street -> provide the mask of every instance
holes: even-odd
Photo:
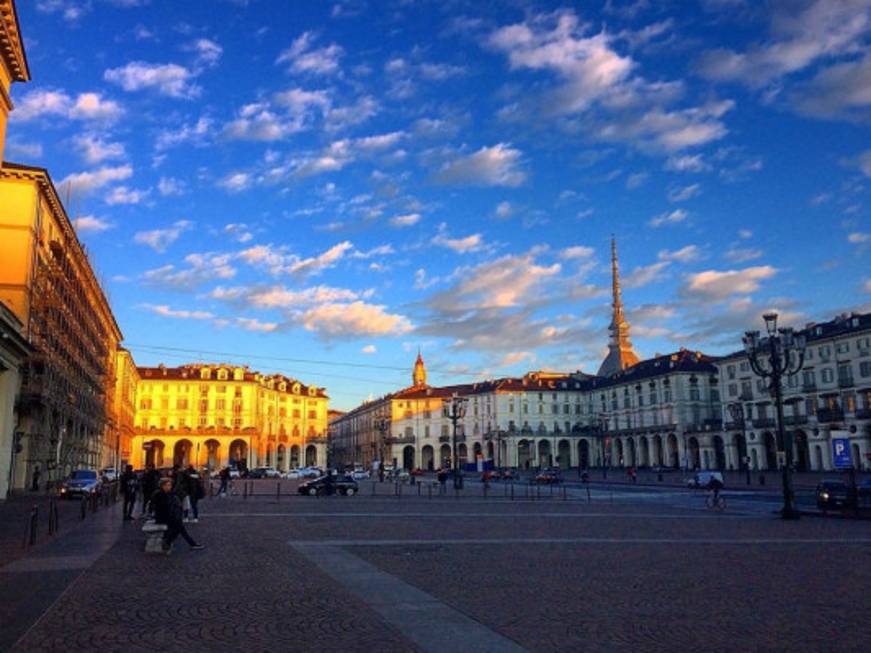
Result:
[[[144,555],[141,522],[122,524],[116,506],[96,515],[89,526],[35,547],[27,555],[0,568],[3,602],[0,650],[31,652],[86,648],[104,651],[205,650],[449,651],[464,650],[518,651],[741,650],[776,651],[864,650],[870,627],[861,607],[871,578],[871,522],[814,518],[787,523],[771,515],[777,501],[765,493],[726,493],[729,506],[723,514],[704,510],[702,493],[670,489],[592,487],[589,504],[584,490],[573,486],[513,500],[469,483],[463,496],[432,494],[414,487],[364,481],[357,497],[304,497],[290,493],[292,480],[280,496],[273,481],[255,481],[253,494],[203,500],[200,523],[188,527],[208,548],[196,553],[180,542],[169,557]],[[782,612],[783,595],[791,596],[789,612]]]

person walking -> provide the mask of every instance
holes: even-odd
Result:
[[[230,480],[230,472],[229,467],[224,467],[221,471],[219,475],[220,481],[220,485],[218,495],[222,497],[226,497],[228,489],[228,485]]]
[[[192,465],[187,468],[188,488],[188,496],[190,504],[190,521],[193,523],[198,523],[198,501],[203,498],[205,493],[201,478],[194,467]]]
[[[128,464],[119,479],[120,491],[123,497],[123,521],[133,520],[133,512],[139,489],[139,480],[133,469],[132,465]]]
[[[152,497],[157,490],[160,478],[160,474],[155,468],[153,464],[149,463],[146,467],[146,471],[143,475],[141,484],[142,488],[142,510],[141,517],[151,512],[150,502]]]
[[[183,511],[183,520],[186,524],[189,520],[190,508],[190,479],[187,469],[177,468],[175,472],[173,483],[173,490],[178,498]]]
[[[177,494],[174,490],[172,478],[162,478],[159,484],[159,489],[154,495],[151,501],[153,507],[156,523],[166,525],[167,529],[163,536],[163,551],[168,556],[171,551],[174,540],[180,535],[188,543],[192,550],[200,550],[206,547],[196,542],[187,531],[184,525],[182,507]]]
[[[39,491],[39,485],[41,473],[40,470],[39,465],[36,465],[33,472],[32,481],[32,485],[31,489],[34,493]]]

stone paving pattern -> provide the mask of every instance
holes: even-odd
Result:
[[[365,493],[351,498],[272,497],[209,499],[202,503],[202,519],[189,530],[209,548],[195,553],[180,541],[170,557],[143,555],[139,523],[125,524],[117,543],[77,579],[13,650],[24,653],[85,649],[132,652],[163,650],[416,651],[417,646],[383,620],[367,605],[289,546],[290,541],[428,540],[433,543],[342,546],[344,550],[371,563],[533,651],[866,651],[871,632],[866,589],[871,586],[871,523],[807,518],[790,524],[762,515],[746,517],[667,508],[651,504],[548,500],[516,501],[371,497]],[[610,538],[617,542],[447,544],[438,541],[451,539]],[[690,543],[697,539],[790,539],[790,543]],[[860,539],[865,543],[845,544],[798,541]],[[631,540],[663,538],[682,541],[671,543],[644,543]],[[452,650],[464,651],[461,641]]]

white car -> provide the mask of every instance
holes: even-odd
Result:
[[[369,470],[363,469],[355,469],[351,475],[353,479],[358,481],[368,479],[370,478],[370,474]]]
[[[104,469],[100,473],[100,478],[108,482],[112,482],[117,480],[118,476],[115,467],[109,467]]]
[[[299,478],[316,478],[322,475],[322,471],[318,468],[314,467],[304,467],[299,470]]]
[[[687,479],[687,485],[689,488],[700,489],[708,488],[712,480],[716,479],[720,482],[721,486],[724,486],[724,480],[721,472],[713,471],[702,471],[694,474],[691,478]]]
[[[294,469],[290,469],[284,476],[285,478],[290,479],[297,479],[301,478],[300,470]]]

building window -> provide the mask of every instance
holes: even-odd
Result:
[[[836,349],[837,353],[848,353],[850,350],[849,341],[845,341],[837,344]]]
[[[180,398],[178,399],[177,400],[177,409],[180,410],[188,410],[189,406],[187,398]]]
[[[424,430],[424,435],[427,439],[428,438],[430,437],[430,427],[429,425],[425,425]]]
[[[803,374],[803,383],[805,387],[812,388],[815,386],[815,373],[812,371],[805,371]]]
[[[831,349],[829,345],[825,345],[818,348],[818,352],[821,358],[825,359],[829,357],[831,353]]]
[[[847,365],[838,365],[838,378],[839,382],[848,383],[852,382],[852,369],[850,365],[846,364]]]
[[[317,411],[315,410],[309,410],[308,413],[308,418],[311,419],[316,419],[317,417]]]
[[[199,402],[199,411],[203,413],[208,412],[208,408],[209,404],[207,399],[204,399]]]
[[[834,379],[833,370],[830,368],[823,368],[821,371],[821,379],[823,383],[832,383]]]
[[[860,363],[859,369],[861,377],[867,377],[871,376],[871,362],[865,361]]]
[[[737,396],[738,392],[738,388],[737,384],[733,383],[728,385],[728,392],[730,397],[734,397]]]
[[[736,370],[735,365],[728,365],[727,367],[727,371],[728,379],[730,380],[734,380],[736,376]]]

